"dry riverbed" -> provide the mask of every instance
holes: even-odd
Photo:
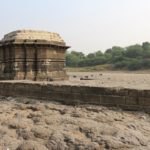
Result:
[[[124,88],[141,89],[150,89],[150,71],[149,73],[133,72],[119,72],[111,71],[109,72],[68,72],[69,79],[68,81],[64,81],[54,82],[54,84],[60,84],[75,85],[86,86],[103,87],[113,87]]]
[[[6,97],[1,97],[0,100],[0,150],[124,150],[128,149],[135,150],[146,150],[150,149],[150,115],[143,112],[133,112],[123,111],[119,109],[115,108],[107,108],[99,106],[95,106],[89,105],[85,106],[68,106],[57,103],[51,102],[41,102],[36,100]]]

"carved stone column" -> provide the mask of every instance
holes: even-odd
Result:
[[[25,44],[23,44],[22,47],[24,56],[23,61],[23,67],[24,75],[24,79],[26,79],[27,75],[27,50]]]
[[[37,80],[38,68],[38,50],[37,45],[34,45],[34,51],[35,49],[34,54],[34,61],[33,59],[34,63],[33,67],[34,73],[34,80],[36,81]]]

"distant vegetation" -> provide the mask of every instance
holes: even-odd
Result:
[[[71,51],[73,52],[68,52],[66,56],[66,63],[67,67],[87,67],[99,65],[105,65],[109,64],[115,69],[124,69],[131,70],[146,69],[150,69],[150,44],[149,42],[145,42],[141,45],[137,44],[129,46],[124,48],[117,46],[112,47],[111,49],[107,49],[104,53],[100,51],[94,52],[96,53],[91,53],[87,55],[81,52]]]

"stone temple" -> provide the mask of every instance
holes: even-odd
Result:
[[[67,76],[64,68],[65,66],[65,53],[69,46],[66,46],[66,44],[60,36],[59,34],[55,33],[47,32],[43,31],[25,30],[19,30],[6,34],[4,37],[0,42],[0,80],[33,80],[46,81],[59,80],[63,80],[67,79]]]

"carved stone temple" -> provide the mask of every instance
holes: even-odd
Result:
[[[19,30],[6,34],[4,37],[0,42],[0,80],[38,80],[42,81],[63,80],[67,79],[67,76],[64,68],[65,66],[65,53],[68,48],[63,40],[60,36],[59,34],[55,33],[39,31],[29,30]]]

